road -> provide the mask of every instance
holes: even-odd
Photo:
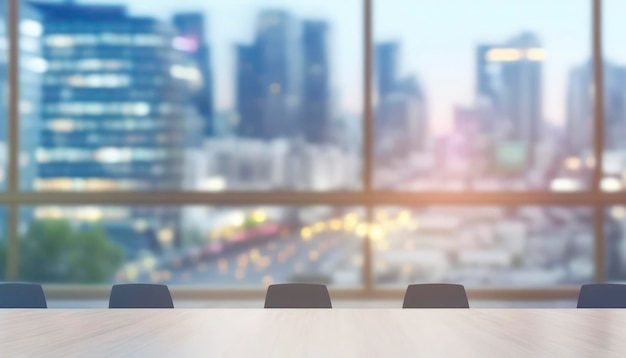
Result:
[[[502,208],[487,210],[475,209],[471,212],[437,211],[413,212],[413,218],[421,223],[419,229],[389,230],[379,237],[372,239],[374,282],[378,287],[397,287],[416,282],[461,282],[470,286],[491,287],[547,286],[580,283],[593,278],[593,241],[592,226],[587,215],[573,210],[554,208],[532,208],[509,215]],[[141,275],[137,281],[157,282],[166,284],[223,288],[256,288],[274,283],[295,282],[314,282],[343,287],[362,287],[361,272],[363,263],[362,240],[352,232],[325,230],[307,239],[296,232],[282,238],[278,236],[228,252],[223,252],[213,258],[191,260],[186,263],[174,262],[169,266]]]
[[[189,264],[174,264],[168,268],[163,268],[143,276],[142,280],[173,285],[179,284],[241,288],[243,286],[257,287],[261,285],[289,282],[296,278],[300,281],[312,280],[317,282],[334,283],[334,278],[341,276],[341,272],[348,273],[347,282],[336,282],[340,285],[353,286],[360,286],[361,254],[361,240],[353,236],[347,236],[342,233],[329,232],[315,236],[306,242],[298,235],[273,238],[267,242],[224,254],[216,258],[192,260]]]

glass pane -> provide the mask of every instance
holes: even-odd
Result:
[[[86,284],[132,282],[150,282],[180,285],[244,288],[259,288],[273,283],[310,282],[342,287],[361,286],[362,240],[364,227],[362,210],[352,208],[306,207],[205,207],[196,206],[176,207],[77,207],[39,206],[22,210],[20,246],[20,279],[24,281]]]
[[[605,248],[605,263],[607,280],[612,281],[626,281],[626,237],[625,233],[626,225],[626,207],[620,206],[614,206],[606,210],[605,220],[604,224]]]
[[[591,118],[588,70],[591,57],[591,4],[590,0],[518,1],[480,0],[455,1],[405,0],[374,0],[374,70],[376,97],[374,108],[375,154],[374,184],[379,188],[402,190],[481,191],[510,190],[577,191],[587,189],[593,168]],[[571,123],[577,123],[576,131],[571,129]]]
[[[626,187],[626,146],[623,135],[626,131],[626,103],[624,99],[626,95],[626,86],[624,80],[626,76],[626,45],[623,34],[624,23],[618,13],[626,10],[626,5],[623,1],[605,0],[603,4],[603,31],[604,37],[603,41],[604,61],[604,107],[605,129],[603,161],[603,178],[601,182],[602,191],[623,191]]]
[[[440,282],[461,283],[471,288],[516,287],[544,287],[587,283],[592,280],[594,251],[592,211],[588,208],[536,207],[503,207],[481,206],[477,207],[379,208],[376,213],[376,225],[372,230],[375,282],[376,287],[404,287],[408,284]]]
[[[22,47],[42,48],[43,59],[22,59],[22,65],[39,73],[43,95],[29,105],[33,113],[41,113],[40,125],[30,128],[30,139],[39,142],[31,169],[37,173],[32,189],[46,191],[170,190],[304,190],[309,191],[352,190],[360,187],[361,148],[360,139],[362,99],[362,21],[360,0],[335,1],[243,0],[210,2],[197,0],[120,1],[78,0],[45,4],[22,1],[23,13],[37,13],[41,22],[24,24],[26,31],[41,33],[38,39],[22,40]]]

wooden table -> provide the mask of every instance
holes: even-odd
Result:
[[[0,310],[0,357],[288,357],[292,358],[307,357],[525,357],[626,357],[626,310],[403,310],[399,309],[267,310],[258,309],[136,310],[49,310]]]

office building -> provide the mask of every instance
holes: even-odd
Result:
[[[300,122],[300,132],[309,142],[318,143],[328,142],[331,120],[330,77],[330,67],[328,55],[329,47],[328,41],[329,37],[329,24],[323,21],[305,21],[303,25],[302,45],[303,57],[303,81]]]
[[[570,70],[567,91],[567,109],[566,136],[568,154],[577,156],[587,152],[593,152],[593,113],[593,67],[591,62]]]
[[[121,6],[69,4],[37,4],[43,16],[44,30],[44,56],[48,63],[43,88],[41,145],[37,155],[40,169],[37,188],[41,190],[151,190],[180,188],[182,179],[182,153],[186,122],[180,120],[194,115],[189,100],[190,90],[202,80],[201,73],[185,55],[171,46],[177,34],[173,28],[152,18],[129,16]]]
[[[296,133],[298,125],[297,120],[299,113],[301,98],[301,59],[302,53],[299,46],[300,30],[299,24],[289,13],[279,10],[265,10],[260,13],[257,19],[254,44],[237,46],[237,109],[239,113],[239,134],[246,137],[266,139],[290,137]]]
[[[41,86],[43,75],[47,67],[47,62],[42,58],[41,38],[43,30],[39,13],[33,8],[27,4],[22,4],[20,11],[19,36],[20,44],[19,51],[20,65],[19,81],[20,89],[18,102],[19,106],[19,124],[20,128],[18,161],[19,169],[19,189],[28,191],[33,189],[37,176],[37,167],[35,158],[39,140],[38,134],[40,123]],[[6,189],[8,164],[9,159],[8,152],[9,141],[7,136],[9,107],[9,56],[7,26],[0,26],[0,41],[3,45],[0,49],[0,96],[2,100],[0,104],[0,155],[0,187]],[[8,232],[6,224],[7,212],[3,207],[0,211],[0,232],[4,233]],[[32,217],[32,209],[24,208],[21,212],[21,219],[28,222]],[[0,7],[0,23],[6,25],[7,7]]]
[[[201,76],[201,80],[196,87],[191,89],[192,103],[202,119],[202,128],[201,132],[203,137],[213,137],[216,133],[214,121],[214,110],[213,77],[211,63],[211,48],[207,41],[207,32],[204,15],[200,13],[182,13],[174,15],[173,22],[177,29],[178,36],[174,38],[173,46],[177,49],[186,53],[188,57],[192,59]]]
[[[216,138],[205,141],[204,148],[191,153],[192,161],[187,162],[186,177],[190,186],[201,190],[212,191],[226,191],[230,190],[255,191],[288,190],[321,191],[344,189],[354,189],[355,183],[358,183],[358,157],[353,153],[348,153],[333,145],[325,143],[319,144],[306,142],[302,139],[293,141],[284,139],[268,140],[236,138]]]
[[[236,118],[237,134],[243,137],[255,138],[266,138],[271,135],[267,129],[262,112],[264,101],[262,86],[259,74],[259,61],[257,53],[257,47],[253,45],[238,45],[236,48],[237,64],[236,75],[236,83],[237,91],[236,95],[237,111]]]
[[[399,54],[399,44],[396,42],[386,42],[375,45],[375,76],[377,87],[377,92],[379,101],[382,101],[396,90],[396,86],[398,78]]]
[[[43,31],[43,55],[47,62],[47,69],[43,81],[40,141],[37,157],[39,171],[35,189],[48,191],[169,190],[181,189],[183,183],[184,149],[189,138],[189,127],[202,120],[193,96],[194,90],[202,89],[203,78],[197,62],[183,49],[178,49],[181,38],[173,26],[153,18],[130,16],[122,6],[98,5],[34,3],[42,17]],[[117,222],[109,225],[133,229],[135,222],[157,222],[155,230],[177,231],[179,215],[177,208],[138,208],[124,208],[126,215],[116,215]],[[106,209],[94,216],[106,216]],[[71,217],[69,212],[59,217]],[[180,238],[175,234],[174,243]]]
[[[545,57],[545,53],[537,36],[531,33],[523,33],[502,44],[491,44],[477,46],[477,58],[476,99],[477,104],[490,106],[497,112],[493,123],[486,124],[488,129],[493,133],[498,145],[504,148],[513,146],[520,147],[524,153],[526,167],[533,167],[534,147],[540,137],[540,131],[543,119],[542,104],[543,89],[542,82],[543,61]]]
[[[374,125],[375,141],[374,146],[377,157],[384,163],[391,158],[399,159],[413,152],[423,149],[426,143],[426,135],[428,130],[426,101],[425,94],[417,77],[413,75],[400,76],[399,67],[399,55],[400,47],[398,43],[388,42],[375,45],[375,70],[377,102],[374,119]]]
[[[593,65],[591,61],[581,66],[573,69],[570,73],[567,91],[567,122],[566,126],[568,146],[568,151],[573,155],[589,154],[593,152],[594,104],[593,81]],[[605,150],[610,151],[626,151],[626,143],[624,143],[624,133],[626,133],[626,110],[624,98],[626,98],[626,67],[618,65],[605,61],[604,66],[604,90]]]
[[[20,150],[19,157],[20,172],[19,177],[19,187],[23,190],[32,190],[37,176],[37,167],[35,157],[39,141],[38,133],[40,124],[41,85],[43,76],[47,68],[47,63],[42,56],[41,40],[43,29],[39,13],[28,4],[24,4],[21,9],[21,17],[19,27],[20,51],[19,55],[21,64],[19,80],[21,89],[19,95],[20,134],[19,143]],[[7,46],[0,47],[0,98],[4,99],[0,107],[3,114],[0,129],[0,184],[6,185],[6,173],[8,162],[7,148],[8,144],[7,137],[8,120],[9,78],[8,73],[9,65],[8,61],[9,55]],[[2,26],[0,30],[0,39],[6,44],[7,39],[6,26]],[[5,25],[6,7],[1,7],[0,12],[0,17]]]

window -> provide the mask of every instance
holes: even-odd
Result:
[[[360,0],[337,2],[307,0],[303,2],[241,0],[210,4],[194,1],[161,0],[158,6],[137,0],[120,2],[84,0],[71,3],[45,4],[22,1],[23,12],[37,14],[37,21],[24,18],[22,28],[37,36],[36,46],[21,40],[21,49],[35,47],[41,57],[34,62],[21,57],[22,67],[36,69],[38,87],[46,94],[37,99],[41,128],[37,147],[44,151],[87,151],[91,156],[78,163],[61,155],[52,160],[30,162],[34,177],[27,179],[21,189],[28,191],[142,190],[147,191],[297,191],[315,192],[356,190],[361,187],[362,154],[360,136],[363,104],[361,6]],[[164,170],[150,171],[133,157],[128,160],[101,162],[99,153],[108,148],[139,145],[129,138],[136,135],[151,136],[166,155],[152,158],[150,165]],[[96,180],[114,183],[101,187],[64,184]],[[113,124],[124,121],[137,122],[145,121],[153,126],[121,127]],[[223,151],[229,154],[228,168],[215,164]],[[225,184],[217,187],[204,185],[208,179],[218,179]],[[96,127],[68,123],[100,122]],[[95,135],[100,139],[91,142],[79,140]]]
[[[593,280],[593,256],[594,248],[592,224],[593,216],[589,207],[504,207],[490,206],[466,207],[438,207],[406,208],[399,207],[379,208],[376,212],[376,228],[371,238],[374,249],[374,284],[380,287],[393,287],[402,288],[413,283],[446,282],[463,283],[467,288],[486,287],[553,287],[584,284]]]
[[[381,297],[399,294],[409,282],[457,281],[492,298],[572,298],[581,283],[623,280],[620,231],[626,199],[611,192],[624,190],[624,163],[620,147],[622,96],[620,89],[622,46],[618,0],[461,0],[299,0],[237,0],[208,2],[197,0],[79,0],[68,2],[7,0],[0,34],[0,77],[7,129],[0,131],[0,206],[6,210],[6,256],[7,279],[59,284],[105,284],[142,281],[224,290],[225,295],[244,288],[257,292],[270,283],[297,281],[325,283],[354,297]],[[6,93],[12,82],[20,96]]]
[[[322,283],[339,288],[359,287],[361,283],[362,245],[364,222],[363,211],[357,208],[323,207],[250,206],[244,207],[165,206],[39,206],[24,208],[21,213],[20,254],[20,280],[38,282],[96,284],[135,282],[146,282],[218,288],[252,288],[279,282],[297,281]]]
[[[410,191],[577,191],[589,189],[590,175],[593,171],[593,138],[591,128],[592,124],[591,69],[591,31],[588,0],[562,1],[506,1],[482,0],[461,2],[420,0],[408,2],[402,0],[374,1],[374,35],[373,52],[376,101],[373,107],[375,184],[378,188]],[[553,21],[558,17],[567,18],[567,21]]]

